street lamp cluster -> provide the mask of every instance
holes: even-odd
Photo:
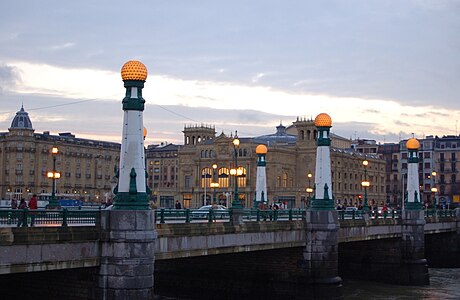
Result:
[[[309,207],[311,200],[311,194],[312,194],[314,190],[312,186],[311,185],[311,180],[313,176],[311,172],[310,171],[307,175],[308,181],[308,185],[306,189],[307,194],[308,192],[307,203],[307,207]]]
[[[243,170],[238,166],[238,151],[240,143],[240,141],[237,134],[237,131],[235,131],[235,136],[232,142],[233,143],[234,151],[234,166],[235,167],[230,170],[230,175],[233,175],[235,179],[234,182],[235,183],[234,188],[234,198],[232,203],[232,207],[237,208],[243,208],[239,199],[238,188],[238,177],[242,175],[243,174]]]
[[[59,179],[61,174],[59,174],[61,173],[56,171],[56,158],[59,152],[59,151],[58,147],[52,147],[51,152],[51,154],[53,158],[53,170],[47,172],[47,177],[51,179],[52,179],[52,189],[51,198],[47,207],[50,208],[59,208],[59,204],[56,198],[56,179]]]
[[[364,179],[361,183],[362,186],[364,190],[364,197],[363,210],[365,211],[369,211],[368,201],[367,194],[367,190],[370,186],[370,183],[367,179],[367,167],[369,163],[366,159],[362,162],[364,169]]]
[[[212,166],[213,171],[213,175],[212,179],[213,179],[210,185],[213,190],[213,203],[217,203],[216,194],[216,188],[219,188],[219,184],[217,180],[216,182],[216,171],[218,167],[218,166],[215,162]]]

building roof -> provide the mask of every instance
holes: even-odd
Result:
[[[27,112],[24,109],[22,105],[21,108],[16,114],[11,124],[10,130],[13,129],[28,129],[33,130],[32,123],[29,117]]]
[[[297,139],[297,136],[295,135],[288,134],[286,131],[286,127],[281,124],[280,125],[276,127],[276,133],[272,134],[259,136],[254,138],[253,142],[261,144],[265,144],[268,145],[272,143],[296,143]]]

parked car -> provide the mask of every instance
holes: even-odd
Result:
[[[192,213],[193,218],[207,218],[210,210],[213,210],[214,215],[218,218],[222,218],[225,214],[228,214],[228,208],[222,205],[205,205],[196,210],[193,210]]]

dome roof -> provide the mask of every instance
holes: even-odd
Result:
[[[330,116],[328,114],[324,113],[319,113],[321,114],[317,115],[314,122],[316,127],[331,127],[332,125],[332,120]]]
[[[16,114],[11,124],[10,130],[11,129],[28,129],[33,130],[31,121],[29,117],[27,111],[26,113],[24,109],[22,105],[21,108]]]
[[[418,140],[414,138],[410,138],[406,143],[406,148],[410,150],[415,150],[419,149],[420,145],[420,144]]]
[[[268,151],[267,147],[265,145],[261,144],[257,146],[256,149],[256,154],[266,154]]]
[[[148,75],[147,69],[144,64],[138,61],[133,60],[125,63],[122,68],[121,71],[122,80],[124,81],[128,80],[137,81],[145,81],[147,78],[147,73]]]
[[[254,138],[253,142],[256,143],[269,145],[272,143],[294,143],[297,141],[297,137],[294,135],[288,134],[286,131],[286,127],[281,124],[280,125],[276,127],[276,133],[272,134],[259,136]]]

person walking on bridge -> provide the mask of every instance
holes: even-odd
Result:
[[[21,211],[18,211],[18,222],[17,227],[19,227],[26,223],[24,222],[27,222],[25,213]],[[23,210],[27,208],[27,204],[24,198],[23,197],[20,201],[18,209],[21,210]]]
[[[29,201],[29,209],[32,210],[37,210],[38,207],[37,198],[36,194],[33,194],[33,195]],[[38,212],[31,212],[31,226],[34,226],[36,214]]]

